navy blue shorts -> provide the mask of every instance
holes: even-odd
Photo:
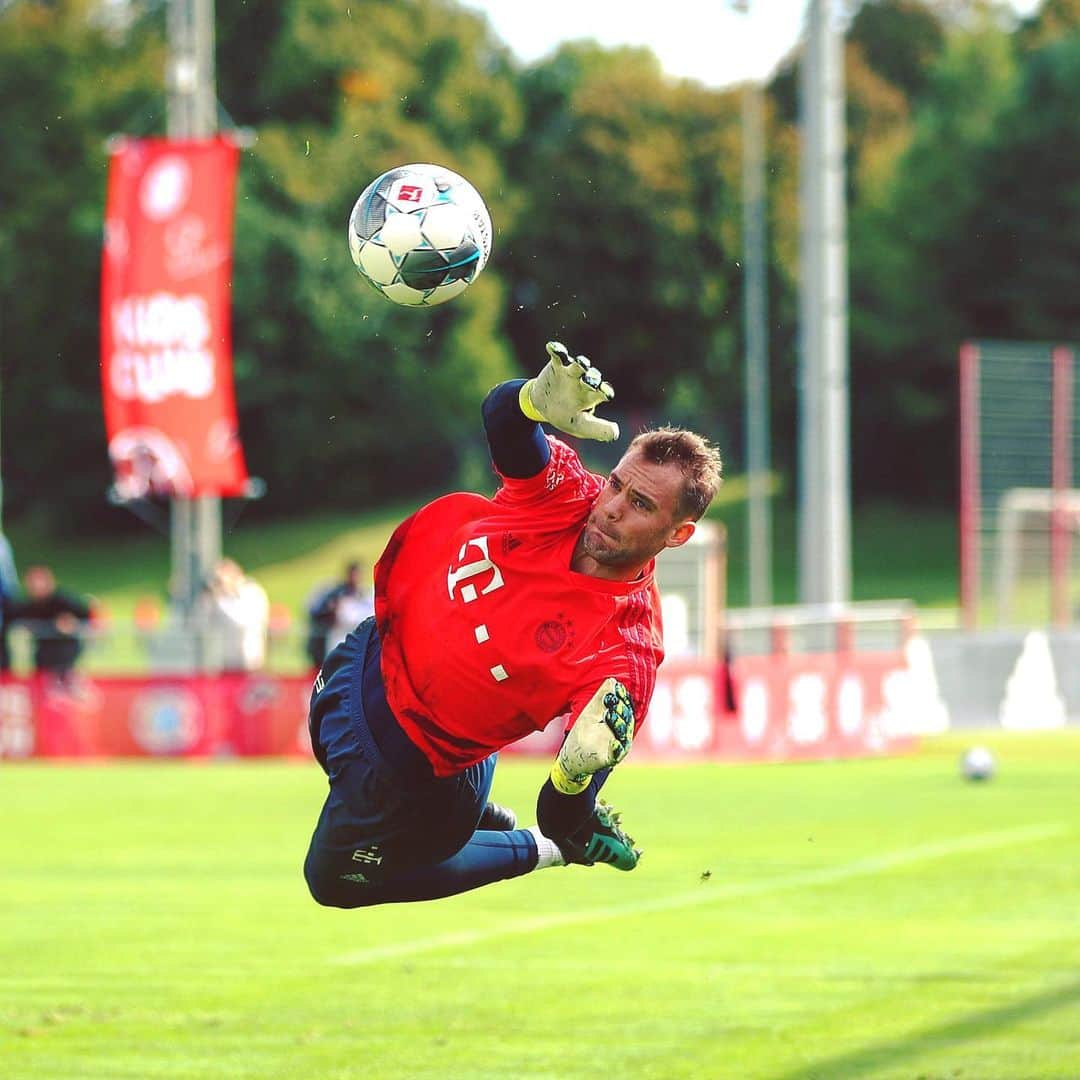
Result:
[[[305,875],[314,894],[338,889],[342,881],[376,886],[393,883],[394,875],[450,858],[470,840],[489,798],[497,755],[450,777],[435,777],[429,761],[401,729],[386,703],[380,667],[380,647],[374,619],[367,619],[327,656],[313,689],[309,713],[309,727],[314,753],[329,778],[330,790],[316,826],[305,864]]]

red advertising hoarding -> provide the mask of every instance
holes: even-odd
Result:
[[[248,477],[238,436],[232,372],[230,312],[233,226],[238,148],[221,137],[203,140],[121,139],[111,149],[106,206],[101,289],[101,369],[105,424],[117,495],[122,499],[162,496],[241,495]]]
[[[661,668],[647,719],[637,736],[629,761],[776,760],[816,759],[892,753],[910,748],[913,698],[911,673],[900,652],[748,657],[735,660],[737,711],[727,712],[723,667],[697,659],[672,661]],[[312,685],[310,676],[187,675],[175,676],[78,678],[69,688],[45,678],[0,677],[0,758],[118,756],[219,758],[233,756],[310,756],[305,719]],[[557,750],[563,731],[555,723],[510,747],[505,752],[548,756]]]

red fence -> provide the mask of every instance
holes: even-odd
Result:
[[[907,674],[902,653],[898,652],[785,655],[739,658],[731,670],[738,706],[732,713],[726,706],[728,673],[723,667],[696,660],[672,660],[662,667],[648,718],[636,741],[633,760],[774,759],[838,757],[892,752],[908,747],[902,689]],[[0,758],[113,757],[152,757],[309,756],[305,714],[311,683],[307,677],[196,676],[79,678],[66,688],[45,677],[3,679],[0,683]],[[509,748],[510,752],[550,754],[562,735],[553,726]]]

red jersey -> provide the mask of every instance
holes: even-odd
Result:
[[[642,576],[631,582],[611,581],[573,572],[570,560],[584,524],[605,480],[587,471],[572,448],[549,435],[551,458],[541,473],[527,479],[504,478],[495,498],[466,493],[450,494],[423,507],[397,528],[375,568],[375,610],[382,651],[382,671],[388,704],[409,738],[427,755],[437,776],[451,775],[564,715],[569,725],[608,675],[620,680],[630,693],[639,725],[648,707],[663,652],[659,596],[650,562]]]

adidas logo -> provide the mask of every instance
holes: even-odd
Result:
[[[608,863],[614,863],[618,857],[618,853],[611,842],[605,838],[594,838],[594,842],[589,846],[593,849],[588,853],[588,857],[596,861],[600,861]]]

